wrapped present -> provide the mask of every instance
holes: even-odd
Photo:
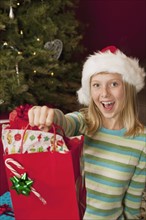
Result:
[[[66,219],[70,220],[72,219],[77,220],[82,219],[85,209],[85,204],[86,192],[83,178],[81,174],[80,164],[83,142],[83,136],[69,138],[56,133],[57,129],[53,125],[53,132],[43,132],[36,128],[32,128],[27,125],[25,129],[19,128],[15,125],[14,119],[13,124],[4,125],[2,131],[2,138],[4,150],[4,157],[9,188],[11,195],[16,220],[19,219],[38,219],[57,220]]]
[[[11,199],[10,192],[5,192],[4,194],[0,196],[0,219],[3,220],[15,220],[14,215],[12,204]]]

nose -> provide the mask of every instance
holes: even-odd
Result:
[[[103,86],[105,87],[102,87],[101,92],[101,97],[104,98],[111,96],[110,95],[110,94],[109,90],[107,86]]]

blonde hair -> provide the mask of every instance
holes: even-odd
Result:
[[[126,128],[125,136],[134,136],[139,135],[139,134],[144,132],[144,125],[142,125],[138,118],[138,113],[136,99],[136,90],[135,86],[132,85],[127,83],[128,82],[124,82],[125,92],[125,101],[123,109],[121,112],[121,120],[123,124],[124,128]],[[95,104],[91,98],[88,108],[84,108],[80,110],[83,115],[84,116],[87,127],[87,133],[90,134],[94,134],[98,129],[102,127],[102,120],[101,113],[98,108]]]

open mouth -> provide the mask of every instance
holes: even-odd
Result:
[[[113,107],[115,103],[114,101],[112,102],[108,102],[102,101],[104,102],[101,102],[104,108],[105,109],[109,111],[112,110]]]

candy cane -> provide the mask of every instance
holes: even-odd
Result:
[[[16,161],[15,160],[11,158],[7,158],[5,161],[5,164],[8,169],[19,178],[22,176],[8,163],[10,163],[14,164],[17,168],[22,169],[24,169],[23,165],[22,167],[21,164]],[[31,186],[31,190],[35,195],[36,196],[41,200],[44,205],[47,203],[45,199],[41,197],[41,195],[32,187]]]

